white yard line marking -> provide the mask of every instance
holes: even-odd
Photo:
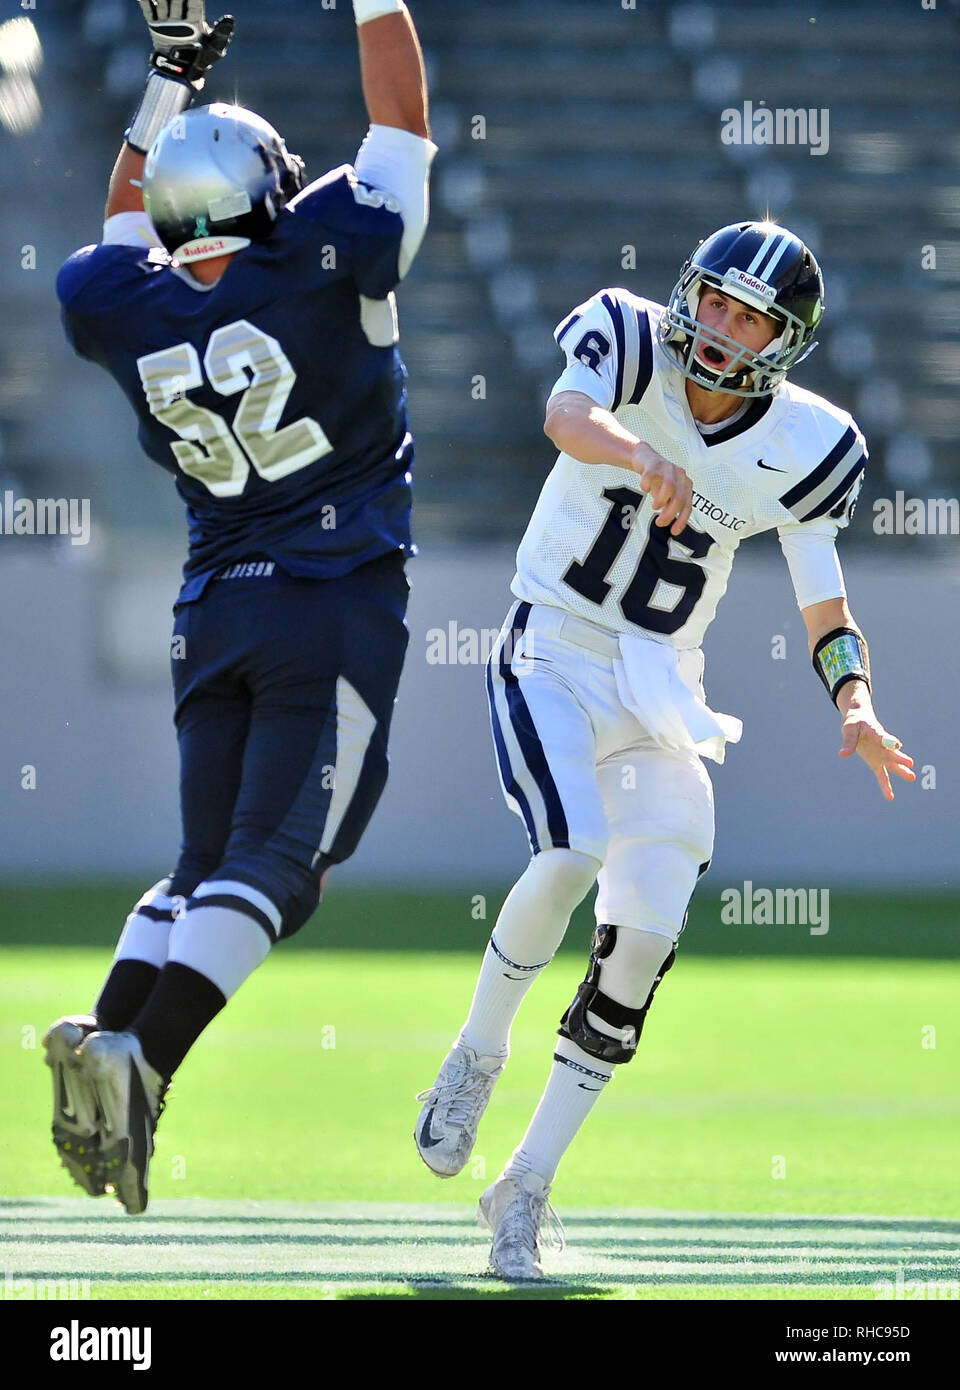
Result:
[[[224,1280],[275,1284],[367,1284],[411,1282],[477,1289],[485,1271],[489,1237],[474,1224],[472,1206],[174,1200],[156,1201],[144,1217],[129,1218],[111,1201],[38,1198],[0,1201],[0,1272],[18,1277],[90,1279],[92,1283]],[[863,1286],[867,1294],[876,1280],[948,1280],[960,1277],[960,1221],[876,1216],[801,1216],[594,1209],[562,1211],[569,1246],[561,1256],[547,1256],[545,1266],[555,1280],[569,1277],[578,1284],[711,1284],[731,1288],[761,1283],[814,1288]]]

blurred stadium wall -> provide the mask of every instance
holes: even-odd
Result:
[[[600,286],[621,284],[662,303],[695,241],[723,222],[770,213],[808,239],[824,265],[828,301],[821,346],[795,379],[855,413],[873,454],[856,520],[841,549],[855,612],[872,642],[880,711],[937,785],[900,789],[894,807],[884,805],[864,768],[838,765],[836,722],[812,673],[782,559],[766,539],[744,545],[707,647],[711,702],[746,719],[745,740],[718,773],[718,873],[793,882],[957,884],[957,779],[952,697],[957,685],[957,535],[876,535],[873,503],[896,495],[952,499],[960,492],[960,100],[957,1],[823,4],[590,0],[411,0],[427,52],[438,145],[432,228],[399,302],[417,448],[418,536],[411,651],[396,718],[392,781],[369,834],[347,876],[468,878],[473,871],[513,873],[525,858],[522,828],[504,809],[493,769],[479,667],[428,665],[423,634],[432,626],[497,627],[507,606],[513,551],[553,455],[540,430],[543,402],[558,368],[552,326]],[[177,845],[175,758],[165,660],[185,526],[169,477],[141,457],[129,408],[103,372],[72,357],[60,333],[53,283],[58,265],[76,246],[97,239],[109,171],[144,78],[143,22],[134,0],[49,0],[29,11],[10,2],[0,19],[30,21],[36,40],[0,27],[0,496],[90,498],[93,532],[89,546],[0,534],[4,675],[0,871],[154,872],[169,865]],[[270,118],[315,175],[352,157],[365,130],[350,4],[232,2],[238,37],[204,97],[240,101]],[[829,112],[829,148],[723,144],[721,114],[745,103]],[[775,636],[786,637],[785,660],[771,659]]]
[[[956,681],[938,678],[928,663],[941,644],[942,612],[960,601],[956,567],[904,558],[889,566],[852,548],[846,572],[855,614],[869,634],[880,715],[902,738],[932,786],[896,784],[897,800],[889,806],[861,761],[840,763],[839,722],[810,666],[803,627],[782,557],[741,555],[707,642],[707,692],[713,707],[744,719],[745,736],[714,773],[719,830],[712,882],[772,882],[791,886],[909,884],[933,890],[960,887],[955,827],[960,824],[959,761],[954,733]],[[173,863],[178,843],[176,758],[168,680],[170,603],[177,586],[177,559],[142,550],[119,563],[79,562],[64,549],[64,564],[20,557],[0,563],[1,591],[21,598],[0,608],[4,677],[5,774],[0,795],[0,871],[161,874]],[[503,804],[494,766],[481,668],[470,647],[491,640],[508,607],[513,555],[511,548],[432,545],[411,566],[410,646],[393,727],[390,782],[361,849],[337,877],[359,881],[464,882],[510,878],[526,860],[524,828]],[[36,767],[35,790],[21,787],[24,768]],[[438,664],[444,648],[467,659]]]

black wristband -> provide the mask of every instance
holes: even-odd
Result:
[[[817,642],[812,655],[813,666],[834,703],[840,688],[851,680],[862,680],[870,691],[871,687],[868,645],[864,637],[854,629],[845,627],[832,630]]]

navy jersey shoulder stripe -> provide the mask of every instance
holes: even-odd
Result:
[[[616,411],[621,405],[623,394],[624,361],[626,347],[624,322],[622,309],[618,301],[609,294],[602,294],[601,301],[609,314],[613,324],[617,348],[617,369],[614,401],[610,407],[611,411]]]
[[[815,512],[826,497],[831,494],[841,479],[847,476],[853,463],[865,460],[865,451],[858,441],[857,433],[853,426],[849,426],[836,444],[819,465],[781,496],[780,503],[800,521],[805,520]]]
[[[579,321],[582,316],[579,312],[575,311],[568,316],[557,329],[554,336],[558,345],[562,345],[562,340],[569,330]]]
[[[635,385],[630,397],[630,404],[636,404],[640,401],[651,381],[653,372],[653,350],[652,335],[649,317],[644,309],[636,308],[638,336],[638,371]]]
[[[864,470],[865,463],[862,454],[837,486],[816,506],[814,510],[806,514],[803,520],[811,520],[831,512],[850,490]]]
[[[830,475],[855,442],[855,431],[849,426],[839,441],[820,464],[784,494],[780,499],[782,505],[791,509],[816,488]]]

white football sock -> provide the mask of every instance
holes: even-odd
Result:
[[[573,911],[589,890],[600,869],[599,861],[575,851],[551,848],[535,856],[506,899],[485,953],[471,1008],[458,1040],[485,1056],[507,1056],[511,1024],[529,987],[550,961],[562,941]]]
[[[167,892],[172,880],[164,878],[143,894],[126,920],[115,950],[114,960],[134,960],[148,963],[159,969],[165,964],[174,912],[182,903],[182,899],[171,898]]]
[[[504,1175],[514,1177],[531,1170],[551,1183],[563,1156],[616,1068],[586,1053],[567,1037],[560,1037],[555,1051],[553,1066],[543,1095],[523,1140],[504,1169]],[[599,987],[605,995],[628,1008],[637,1009],[644,1007],[655,981],[673,946],[672,939],[656,933],[632,928],[618,928],[615,949],[601,964]],[[588,1010],[586,1020],[596,1031],[621,1039],[621,1031]]]
[[[170,936],[168,961],[184,964],[210,980],[228,1000],[269,954],[270,942],[263,928],[243,911],[221,906],[204,906],[202,900],[194,900],[192,906],[175,921]]]
[[[615,1070],[613,1066],[589,1055],[566,1037],[558,1039],[553,1065],[541,1101],[520,1144],[504,1168],[502,1176],[517,1178],[532,1170],[549,1184],[553,1180],[561,1159]]]

